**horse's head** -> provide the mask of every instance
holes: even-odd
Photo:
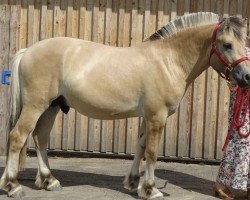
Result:
[[[245,88],[250,87],[250,61],[246,55],[245,49],[247,36],[246,35],[247,31],[246,24],[246,20],[233,16],[228,18],[223,19],[220,23],[217,24],[214,30],[212,38],[212,48],[210,54],[210,64],[217,72],[228,80],[232,82],[237,83],[240,87]]]

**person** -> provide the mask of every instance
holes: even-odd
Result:
[[[236,193],[243,193],[247,194],[239,199],[245,199],[250,200],[250,174],[249,170],[250,162],[250,101],[250,88],[246,89],[242,89],[235,85],[230,90],[229,123],[228,134],[223,149],[224,152],[223,155],[215,184],[213,186],[214,195],[223,199],[228,199],[226,200],[234,199]],[[248,40],[246,47],[247,56],[250,58],[250,40]]]

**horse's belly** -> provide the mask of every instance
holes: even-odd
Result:
[[[126,118],[133,117],[141,116],[142,112],[139,105],[139,101],[133,100],[125,102],[123,100],[115,98],[110,97],[110,98],[99,96],[93,96],[82,93],[80,96],[79,93],[75,94],[72,93],[70,94],[65,95],[67,102],[70,107],[75,109],[80,113],[86,116],[97,119],[105,119],[109,120]]]

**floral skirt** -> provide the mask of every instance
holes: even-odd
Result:
[[[230,135],[229,142],[223,155],[217,178],[217,182],[226,186],[234,189],[246,191],[250,184],[250,171],[249,173],[250,167],[250,137],[245,138],[239,136],[236,129],[232,128]],[[246,119],[244,124],[241,128],[241,132],[247,134],[250,130],[250,121],[249,108],[247,111]],[[231,92],[230,100],[229,115],[229,124],[232,119],[232,111],[236,96],[236,92]],[[244,110],[241,112],[245,112]]]

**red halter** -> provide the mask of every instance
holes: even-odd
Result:
[[[220,53],[217,49],[216,46],[216,39],[217,31],[219,27],[222,22],[218,22],[220,23],[217,23],[214,29],[212,37],[212,47],[210,53],[209,64],[211,59],[211,58],[214,53],[225,66],[226,67],[225,74],[223,74],[219,72],[219,75],[227,80],[229,80],[229,75],[233,68],[238,66],[238,64],[242,62],[247,60],[250,61],[248,57],[244,56],[237,60],[232,63],[228,62]]]

